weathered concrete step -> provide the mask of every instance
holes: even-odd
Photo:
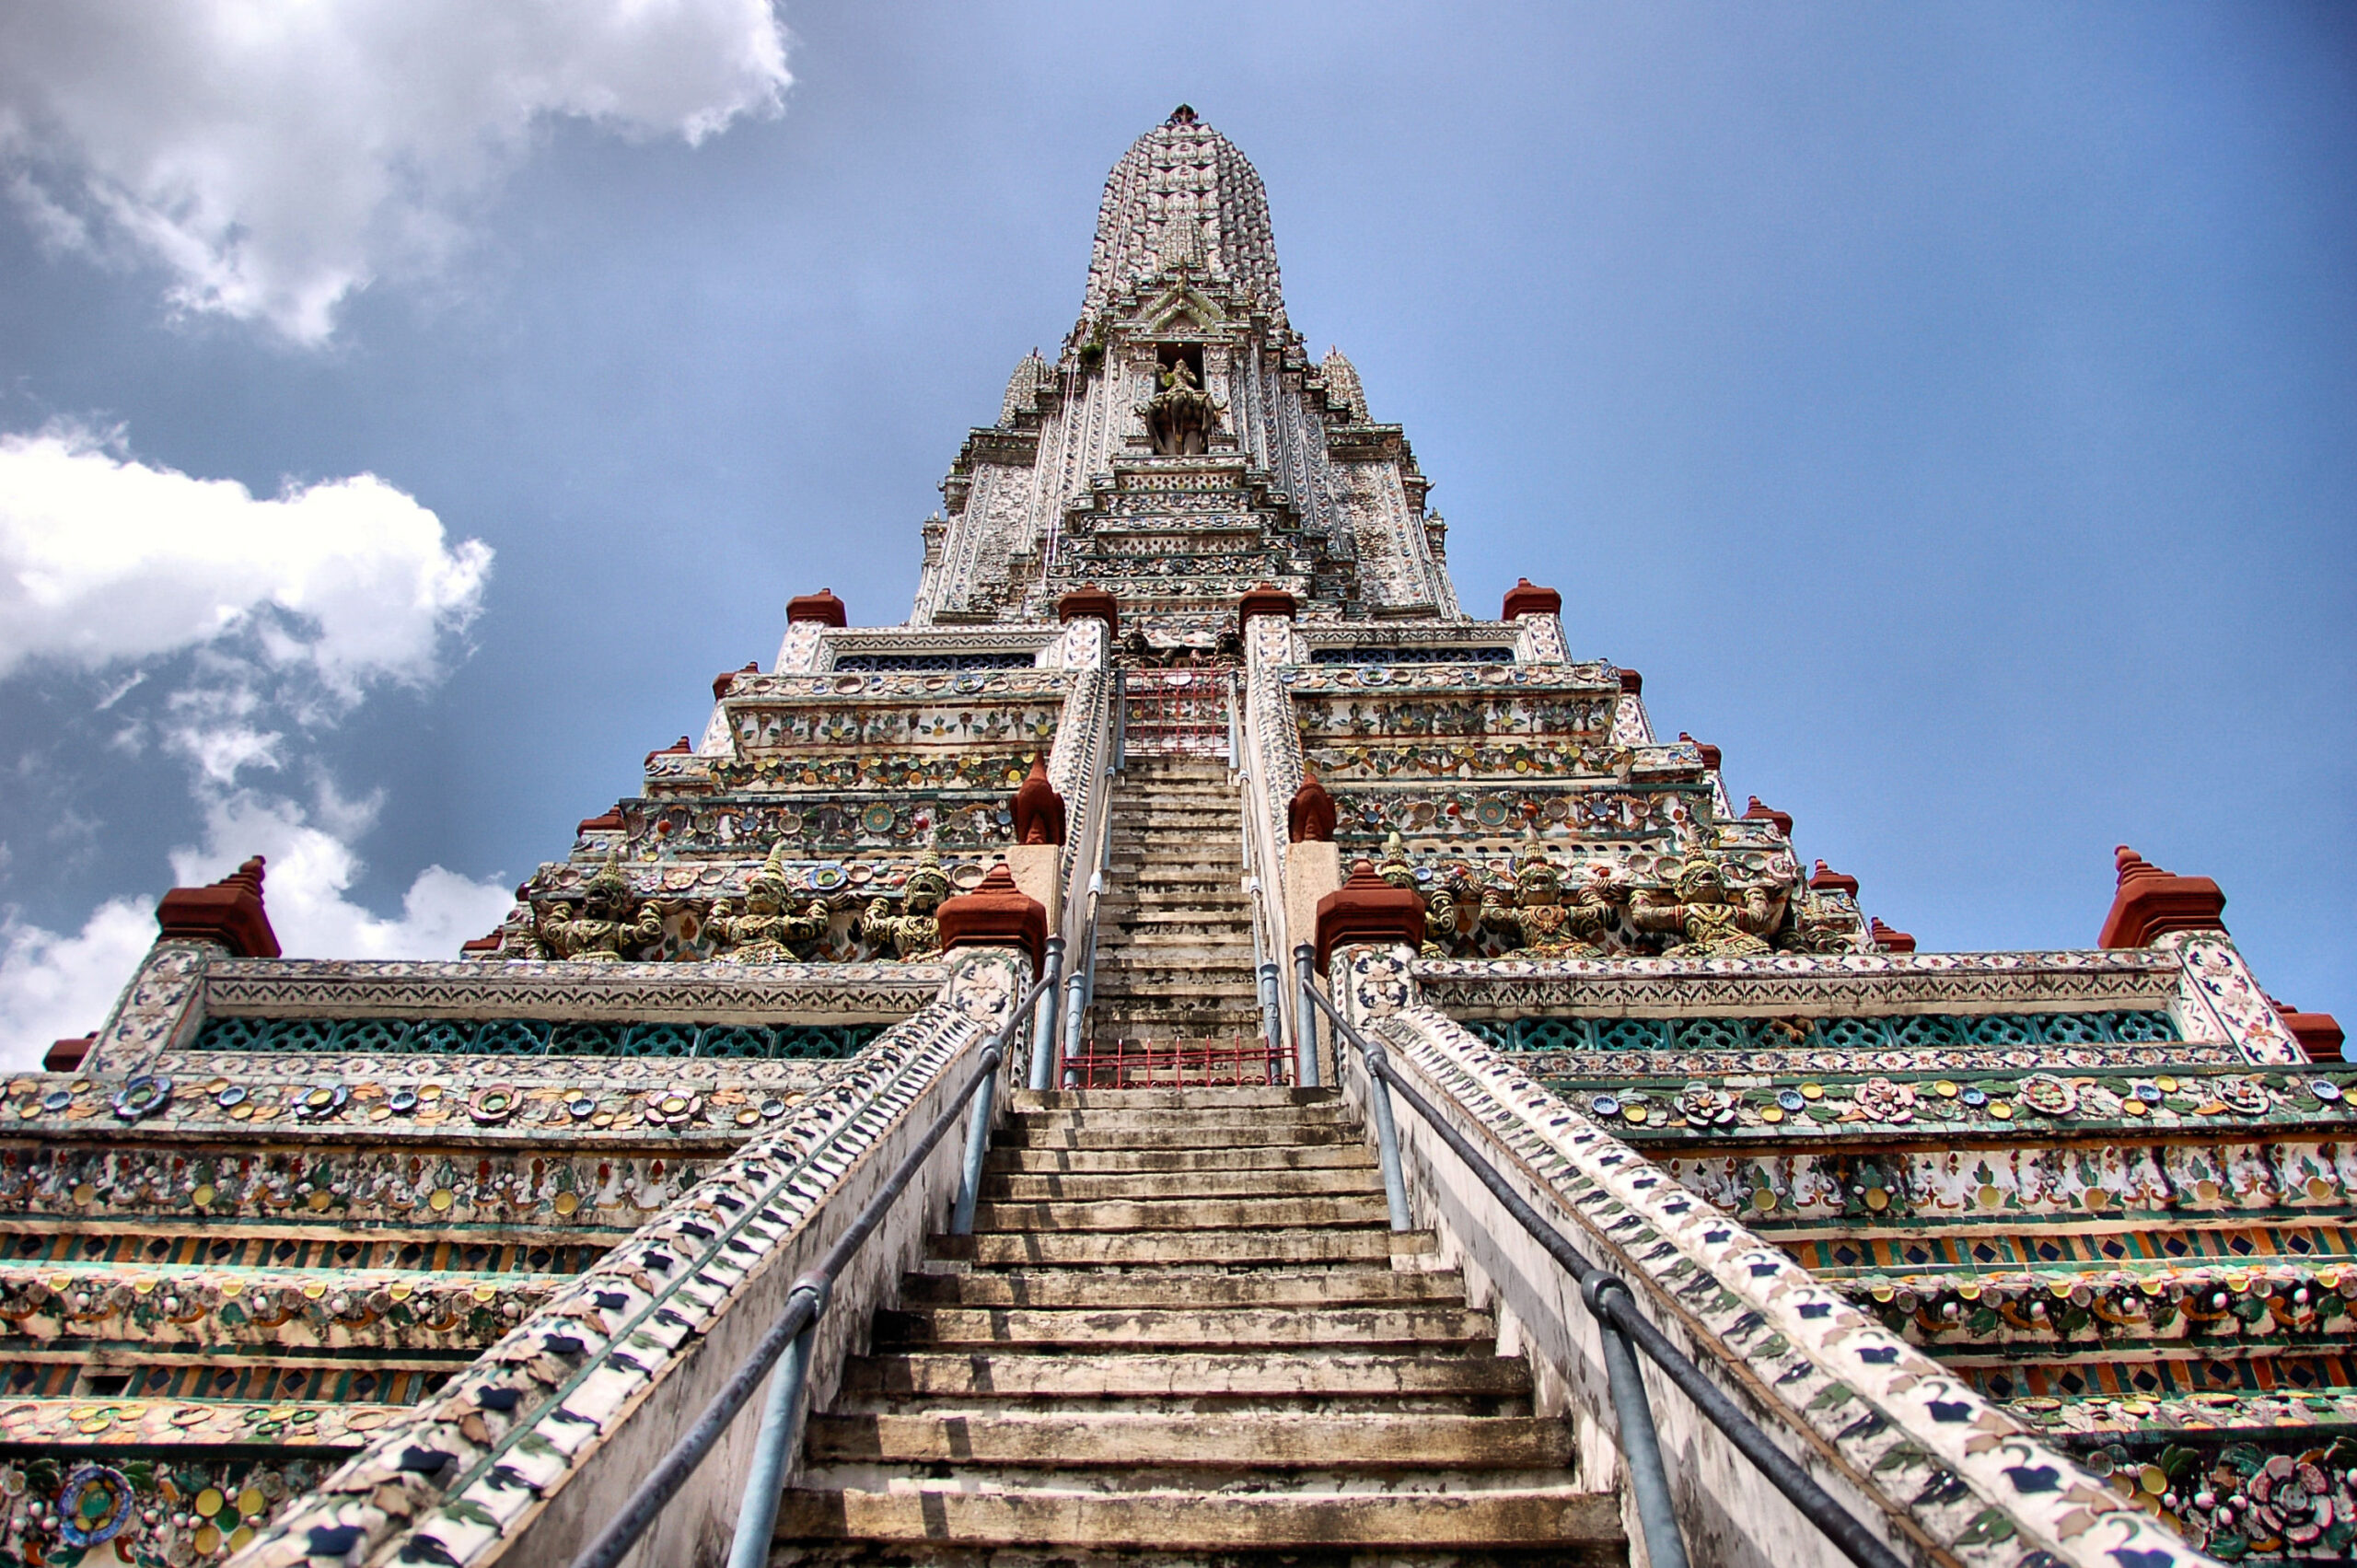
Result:
[[[1097,1270],[1032,1268],[947,1273],[913,1273],[903,1277],[903,1305],[1096,1310],[1154,1307],[1312,1307],[1346,1304],[1463,1305],[1463,1278],[1454,1271],[1405,1271],[1363,1266],[1305,1272],[1256,1271],[1238,1273],[1207,1271],[1121,1273]]]
[[[1143,973],[1167,974],[1179,980],[1193,975],[1195,984],[1230,984],[1238,975],[1249,979],[1255,970],[1255,952],[1249,941],[1190,941],[1163,933],[1100,944],[1096,969],[1099,990],[1113,977],[1134,977]]]
[[[926,1307],[880,1310],[875,1315],[874,1343],[878,1348],[962,1345],[1167,1348],[1221,1346],[1376,1345],[1488,1346],[1495,1341],[1495,1320],[1487,1313],[1450,1307],[1361,1305],[1271,1312],[1248,1307],[1190,1309],[1163,1307],[1096,1309]]]
[[[1001,1131],[997,1137],[1009,1148],[1097,1150],[1172,1149],[1360,1144],[1357,1129],[1342,1124],[1301,1126],[1288,1124],[1207,1126],[1173,1121],[1158,1128],[1120,1128],[1058,1126],[1028,1127],[1018,1121]]]
[[[1341,1144],[1303,1145],[1283,1144],[1208,1149],[1097,1149],[993,1147],[984,1167],[987,1173],[1051,1172],[1090,1174],[1305,1169],[1375,1168],[1376,1156],[1361,1142]]]
[[[983,1268],[1036,1265],[1088,1267],[1158,1265],[1225,1268],[1278,1265],[1298,1268],[1320,1263],[1422,1258],[1436,1251],[1433,1232],[1393,1233],[1387,1228],[1359,1228],[1280,1229],[1131,1234],[1082,1232],[937,1236],[928,1242],[931,1255],[947,1260],[970,1260]]]
[[[1283,1469],[1489,1468],[1520,1469],[1565,1467],[1571,1459],[1570,1434],[1563,1422],[1539,1418],[1248,1416],[1228,1414],[1202,1417],[1113,1414],[1086,1417],[1012,1413],[998,1417],[878,1414],[814,1416],[807,1428],[807,1453],[812,1462],[1081,1467],[1091,1466],[1249,1467]]]
[[[807,1539],[775,1543],[767,1568],[1629,1568],[1626,1541],[1468,1550],[1442,1546],[1429,1551],[1382,1548],[1373,1551],[1271,1550],[1167,1551],[1147,1549],[1073,1549],[1052,1544],[976,1545]]]
[[[966,1492],[948,1482],[883,1492],[796,1489],[787,1491],[777,1518],[777,1538],[853,1537],[875,1540],[987,1545],[1039,1543],[1068,1548],[1246,1549],[1394,1545],[1412,1548],[1506,1546],[1542,1541],[1559,1546],[1620,1541],[1618,1496],[1553,1489],[1405,1494],[1179,1493],[1126,1494],[1048,1492]]]
[[[1288,1349],[1251,1353],[1218,1351],[1046,1355],[1000,1351],[877,1354],[853,1358],[845,1367],[845,1394],[900,1400],[994,1398],[1009,1400],[1073,1398],[1121,1399],[1395,1398],[1458,1397],[1516,1400],[1531,1393],[1528,1367],[1522,1360],[1479,1353],[1444,1356],[1344,1351],[1320,1354]]]
[[[1377,1194],[1381,1190],[1379,1176],[1370,1169],[1361,1167],[1321,1170],[1252,1170],[1225,1173],[1004,1174],[986,1177],[982,1197],[993,1202],[1109,1202],[1276,1196],[1295,1197]]]
[[[1276,1086],[1123,1089],[1015,1090],[1007,1102],[1017,1111],[1072,1110],[1193,1110],[1214,1109],[1245,1109],[1261,1108],[1324,1105],[1340,1102],[1340,1091],[1330,1087]]]
[[[1260,1197],[1202,1200],[1158,1200],[1090,1202],[986,1201],[976,1205],[975,1231],[1091,1231],[1284,1228],[1385,1224],[1388,1218],[1385,1200],[1378,1195],[1338,1197]]]

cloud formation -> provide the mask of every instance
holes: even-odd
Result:
[[[134,461],[82,430],[0,437],[0,679],[44,659],[93,670],[244,638],[251,658],[278,670],[302,669],[347,703],[373,679],[430,679],[442,635],[463,628],[478,612],[493,552],[478,540],[449,546],[435,514],[373,475],[363,474],[258,498],[236,481],[204,480]]]
[[[118,728],[109,745],[135,764],[151,751],[176,760],[204,818],[201,843],[170,853],[174,879],[186,886],[213,880],[255,852],[269,857],[267,904],[283,946],[292,955],[353,958],[447,957],[504,915],[512,895],[498,880],[475,881],[435,865],[414,877],[397,917],[378,916],[346,896],[363,865],[353,845],[373,828],[380,799],[344,800],[321,778],[309,807],[239,784],[248,770],[281,772],[300,755],[299,737],[335,725],[383,680],[424,684],[438,676],[447,643],[480,613],[493,552],[479,540],[449,543],[438,517],[396,488],[365,473],[258,498],[237,482],[200,479],[146,463],[80,429],[0,437],[0,679],[100,678],[95,711]],[[100,905],[75,933],[54,931],[0,911],[0,1070],[33,1064],[50,1041],[95,1028],[155,935],[149,899],[116,899]]]
[[[463,244],[474,211],[552,119],[581,118],[632,137],[678,136],[694,145],[741,117],[775,114],[789,84],[784,28],[765,0],[0,0],[0,160],[14,199],[49,241],[63,248],[164,266],[179,308],[266,323],[296,343],[318,344],[331,335],[339,306],[378,275],[430,273]]]
[[[239,792],[215,800],[208,808],[202,844],[175,850],[170,857],[177,884],[193,886],[215,880],[251,854],[266,856],[265,904],[282,947],[289,956],[366,958],[444,958],[456,957],[459,943],[495,925],[510,907],[513,893],[497,880],[471,880],[436,865],[415,876],[396,918],[379,917],[345,896],[363,865],[346,841],[366,830],[376,802],[347,803],[329,797],[309,811],[291,801]],[[118,898],[95,910],[77,934],[56,933],[10,917],[0,923],[0,1073],[36,1066],[51,1041],[86,1034],[99,1026],[157,935],[152,900]]]

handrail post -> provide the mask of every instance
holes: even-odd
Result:
[[[1047,937],[1045,952],[1046,986],[1041,990],[1037,1006],[1028,1086],[1033,1091],[1044,1091],[1052,1086],[1059,1036],[1058,1023],[1059,986],[1066,939],[1059,933]]]
[[[991,1073],[983,1078],[975,1095],[969,1121],[959,1181],[949,1234],[963,1236],[971,1233],[978,1203],[982,1166],[990,1137],[997,1075],[995,1061]]]
[[[822,1276],[805,1275],[795,1283],[787,1300],[802,1295],[812,1300],[811,1318],[791,1342],[771,1375],[744,1500],[739,1511],[727,1568],[765,1568],[773,1545],[772,1539],[796,1429],[800,1423],[818,1318],[825,1309],[831,1283]]]
[[[1271,958],[1262,958],[1257,967],[1257,984],[1262,1020],[1262,1029],[1267,1054],[1268,1080],[1272,1083],[1277,1082],[1283,1039],[1282,1019],[1279,964]]]
[[[1315,978],[1315,948],[1306,942],[1293,949],[1300,995],[1297,1002],[1295,1037],[1299,1086],[1306,1087],[1320,1086],[1318,1060]]]
[[[1406,1195],[1399,1147],[1389,1091],[1387,1058],[1379,1047],[1362,1037],[1357,1040],[1368,1078],[1370,1108],[1377,1135],[1379,1163],[1385,1189],[1390,1228],[1395,1232],[1405,1232],[1414,1227]]]
[[[1688,1568],[1688,1562],[1649,1400],[1632,1346],[1609,1312],[1599,1307],[1605,1291],[1624,1288],[1616,1282],[1593,1273],[1579,1282],[1580,1293],[1597,1326],[1608,1376],[1608,1388],[1617,1420],[1619,1445],[1627,1466],[1651,1568]]]

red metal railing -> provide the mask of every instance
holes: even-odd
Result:
[[[1226,757],[1229,744],[1226,672],[1215,668],[1131,670],[1126,680],[1126,746],[1132,754]]]
[[[1066,1086],[1084,1088],[1132,1088],[1283,1085],[1290,1081],[1290,1054],[1260,1036],[1237,1035],[1228,1040],[1085,1040],[1080,1053],[1064,1058]]]

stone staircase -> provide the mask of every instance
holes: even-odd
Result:
[[[1460,1275],[1434,1266],[1432,1233],[1390,1233],[1373,1156],[1334,1091],[1276,1087],[1021,1093],[991,1154],[974,1235],[937,1238],[895,1308],[876,1314],[871,1353],[851,1362],[835,1404],[807,1422],[804,1468],[781,1509],[772,1568],[846,1564],[1198,1564],[1388,1568],[1625,1562],[1618,1498],[1569,1486],[1570,1434],[1562,1422],[1534,1417],[1527,1365],[1495,1354],[1495,1323],[1468,1305]]]
[[[1110,847],[1107,889],[1101,905],[1090,1041],[1093,1055],[1105,1056],[1123,1045],[1198,1042],[1257,1049],[1262,1029],[1254,974],[1250,908],[1241,889],[1240,797],[1216,758],[1133,756],[1117,781],[1111,800]]]

